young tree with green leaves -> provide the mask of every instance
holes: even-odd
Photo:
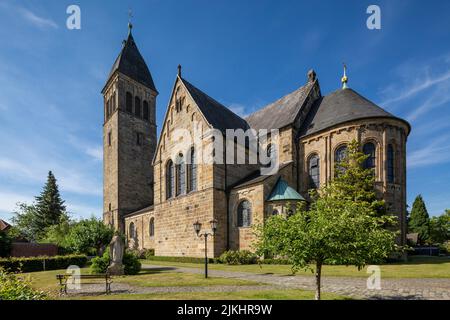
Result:
[[[0,257],[5,257],[9,256],[11,247],[12,240],[10,236],[7,231],[1,230],[0,231]]]
[[[426,208],[425,203],[421,195],[418,195],[415,199],[410,215],[408,226],[409,232],[418,233],[418,243],[422,245],[426,243],[430,237],[430,220],[428,212]]]
[[[34,204],[30,205],[23,203],[16,203],[16,209],[13,213],[14,215],[12,219],[13,227],[13,232],[15,237],[22,237],[26,239],[31,242],[35,242],[37,241],[42,230],[40,230],[38,225],[36,222],[37,211]]]
[[[295,214],[287,217],[277,215],[268,219],[265,224],[258,226],[256,230],[259,240],[256,245],[257,253],[261,256],[268,255],[283,256],[290,260],[294,272],[300,269],[309,269],[315,272],[316,286],[315,298],[319,300],[321,296],[321,273],[323,264],[337,264],[352,265],[361,268],[370,263],[378,263],[384,261],[391,253],[400,248],[395,245],[395,239],[398,232],[390,230],[384,226],[395,224],[396,216],[383,214],[382,205],[376,198],[373,174],[370,169],[364,169],[362,165],[366,157],[360,153],[358,144],[353,142],[349,145],[347,157],[340,165],[344,170],[331,182],[316,192],[311,193],[312,202],[308,211],[304,206],[299,206]]]
[[[89,254],[92,249],[95,249],[97,255],[100,255],[102,249],[111,242],[113,234],[113,229],[110,227],[105,225],[102,220],[93,217],[89,219],[81,220],[72,227],[69,232],[66,239],[65,239],[67,247],[71,250],[78,253],[84,253]]]
[[[436,244],[443,244],[447,241],[450,241],[450,210],[447,209],[444,214],[430,218],[430,242]]]

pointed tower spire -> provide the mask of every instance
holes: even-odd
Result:
[[[132,16],[133,18],[131,7],[128,12],[128,35],[131,35],[131,31],[133,27],[132,22],[131,24]]]
[[[346,89],[348,88],[347,84],[348,80],[348,77],[346,75],[346,71],[347,67],[345,63],[343,63],[344,73],[342,78],[341,79],[342,85],[342,89]]]

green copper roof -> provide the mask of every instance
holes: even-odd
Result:
[[[288,183],[284,180],[280,178],[279,178],[277,182],[267,200],[268,201],[281,201],[286,200],[301,201],[305,201],[305,200],[298,192],[288,185]]]

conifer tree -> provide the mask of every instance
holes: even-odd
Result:
[[[425,244],[429,238],[430,234],[430,218],[423,199],[421,195],[418,195],[415,200],[410,214],[409,225],[408,223],[409,232],[418,233],[418,240],[419,244]]]
[[[64,202],[61,198],[58,187],[57,182],[55,177],[51,171],[49,171],[47,181],[40,195],[35,197],[36,201],[36,216],[34,220],[35,228],[37,230],[41,230],[43,234],[49,226],[60,224],[61,220],[66,214],[66,207],[64,206]]]

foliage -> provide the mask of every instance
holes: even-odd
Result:
[[[70,230],[65,240],[68,248],[74,252],[89,254],[91,249],[95,249],[98,256],[104,247],[110,243],[113,235],[113,230],[111,227],[107,226],[100,220],[92,216],[90,219],[82,220],[75,224]]]
[[[32,242],[36,242],[42,230],[39,230],[38,226],[36,222],[37,210],[34,204],[29,205],[25,203],[17,203],[15,211],[13,212],[14,216],[12,220],[14,227],[14,233],[16,237],[22,237]]]
[[[410,214],[409,225],[408,223],[409,232],[418,233],[418,244],[423,245],[429,240],[430,236],[430,222],[429,215],[422,197],[421,195],[418,195],[415,200]]]
[[[231,250],[223,252],[219,258],[218,257],[218,262],[221,263],[232,265],[251,264],[255,264],[257,261],[257,255],[247,250],[235,251]]]
[[[59,224],[66,213],[66,207],[64,206],[64,202],[61,198],[58,187],[57,182],[55,177],[51,171],[49,171],[46,183],[40,195],[36,197],[36,205],[35,203],[36,213],[35,220],[34,222],[39,230],[38,231],[39,238],[45,235],[45,232],[48,227]]]
[[[150,256],[146,257],[147,260],[156,261],[172,262],[189,263],[198,263],[200,264],[205,262],[204,258],[193,257],[189,257],[181,256],[183,257],[169,256]],[[217,261],[213,258],[208,258],[208,262],[210,263],[214,263]]]
[[[23,237],[32,242],[36,242],[42,240],[45,236],[48,228],[55,225],[68,218],[66,212],[66,208],[64,205],[64,201],[61,199],[55,177],[51,171],[49,171],[47,181],[40,195],[35,197],[35,202],[30,205],[26,203],[17,203],[17,207],[13,214],[15,215],[12,219],[14,226],[18,231],[17,236]]]
[[[360,151],[360,146],[356,140],[352,140],[348,145],[345,159],[338,164],[337,163],[335,171],[337,173],[333,181],[334,183],[334,192],[333,196],[342,200],[346,200],[361,204],[363,206],[368,206],[371,210],[379,215],[383,215],[386,214],[386,206],[384,200],[378,199],[374,188],[375,184],[375,175],[373,169],[364,169],[363,164],[369,156]]]
[[[65,269],[71,265],[76,265],[82,268],[87,262],[87,257],[84,255],[67,255],[65,256],[55,256],[49,257],[45,256],[35,257],[24,257],[16,258],[16,257],[0,259],[0,267],[9,272],[27,272],[44,271],[44,265],[46,270],[50,270]]]
[[[125,275],[133,275],[138,274],[141,269],[141,263],[136,255],[130,251],[126,250],[124,254],[122,262],[124,266],[124,271]],[[106,250],[102,256],[96,257],[92,259],[91,269],[91,273],[98,274],[106,273],[108,267],[110,263],[110,255],[109,250]]]
[[[70,219],[67,215],[63,214],[59,223],[51,226],[47,228],[46,233],[40,241],[42,243],[50,243],[58,245],[58,247],[67,248],[68,246],[67,241],[67,237],[70,232],[71,227],[72,227],[76,224],[70,220]]]
[[[445,213],[439,216],[430,218],[430,242],[437,244],[443,244],[450,239],[450,210],[446,210]]]
[[[27,278],[14,274],[8,273],[0,267],[0,300],[44,300],[46,297],[45,293],[41,291],[34,290],[31,285],[31,279]]]
[[[131,252],[136,255],[139,259],[147,259],[147,257],[153,257],[155,253],[154,249],[150,248],[151,249],[129,249],[129,252]]]
[[[10,254],[11,244],[12,240],[7,231],[0,231],[0,257],[5,257],[9,255]]]
[[[383,214],[375,194],[373,179],[369,170],[363,168],[362,164],[367,157],[360,154],[358,144],[354,141],[349,145],[347,157],[341,165],[345,170],[335,179],[327,185],[323,186],[318,192],[312,192],[312,202],[308,211],[302,206],[298,207],[295,214],[287,217],[279,215],[271,217],[264,225],[260,225],[255,229],[258,235],[257,252],[259,256],[270,255],[286,257],[291,262],[294,273],[300,269],[308,269],[315,271],[316,281],[316,299],[320,299],[321,277],[322,264],[335,264],[354,265],[360,269],[369,263],[381,263],[397,248],[395,244],[396,233],[385,226],[395,225],[395,216]],[[371,191],[367,188],[372,180]],[[366,181],[359,182],[358,177]],[[315,263],[315,268],[309,265]],[[359,185],[360,190],[354,186]]]

